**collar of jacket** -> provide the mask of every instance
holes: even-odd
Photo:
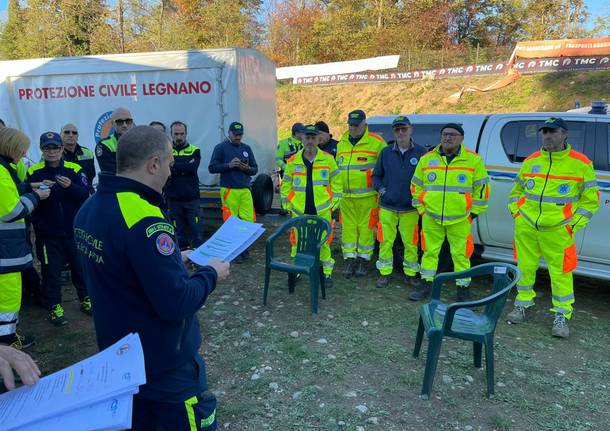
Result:
[[[304,155],[304,148],[297,153],[294,162],[304,165],[304,158],[303,153]],[[324,157],[324,151],[318,148],[316,155],[313,161],[314,165],[316,161],[321,161]]]
[[[561,159],[566,157],[570,154],[571,150],[571,145],[566,143],[566,146],[564,150],[550,152],[541,148],[540,152],[541,156],[542,156],[548,159],[552,156],[553,159]]]
[[[77,143],[73,152],[68,151],[66,147],[64,145],[64,153],[73,153],[77,155],[83,155],[84,151],[83,151],[81,146]]]
[[[352,144],[355,146],[363,144],[364,139],[369,137],[369,132],[368,125],[367,125],[363,134],[356,143],[357,144]],[[345,141],[351,144],[352,143],[351,138],[350,134],[349,136],[349,131],[347,131],[342,135],[341,140]]]
[[[466,151],[464,144],[462,143],[459,148],[458,152],[455,156],[454,159],[459,159],[463,158]],[[447,157],[447,156],[442,150],[442,145],[440,144],[433,150],[436,152],[441,156]]]
[[[137,181],[124,177],[111,174],[101,173],[98,175],[99,181],[99,185],[98,192],[114,194],[121,192],[132,192],[137,194],[151,204],[156,206],[162,208],[164,203],[162,195],[146,185]]]
[[[410,140],[410,147],[408,148],[407,149],[405,153],[410,151],[414,149],[415,144],[412,138]],[[393,140],[393,150],[399,152],[399,147],[395,140],[394,142]]]

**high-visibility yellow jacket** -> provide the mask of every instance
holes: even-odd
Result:
[[[300,150],[302,149],[302,143],[297,139],[291,136],[291,137],[286,138],[279,141],[276,153],[276,164],[281,170],[285,170],[287,160],[294,155]]]
[[[537,229],[544,230],[566,225],[574,232],[584,228],[599,207],[599,193],[592,162],[583,154],[573,150],[567,144],[566,149],[556,152],[550,152],[543,150],[538,151],[529,156],[523,163],[510,194],[508,207],[513,217],[521,216]]]
[[[313,185],[314,205],[318,214],[326,210],[333,210],[338,207],[342,194],[342,187],[338,168],[334,158],[324,151],[318,150],[313,163],[312,177]],[[305,210],[307,179],[307,169],[303,160],[303,149],[288,160],[280,191],[283,207],[299,215],[303,215]]]
[[[338,143],[336,160],[340,171],[343,188],[343,195],[346,197],[365,197],[377,194],[373,186],[372,173],[377,161],[379,154],[386,144],[383,138],[376,134],[369,132],[367,127],[364,134],[354,146],[350,141],[349,133],[345,132]]]
[[[420,214],[426,214],[434,219],[442,225],[449,225],[457,223],[473,214],[477,215],[487,210],[490,191],[488,175],[482,159],[477,153],[469,150],[462,144],[458,154],[448,164],[446,155],[441,154],[441,144],[421,157],[411,182],[411,188],[413,199],[413,205]]]

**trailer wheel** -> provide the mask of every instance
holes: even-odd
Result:
[[[271,209],[274,195],[273,182],[270,176],[263,174],[259,174],[254,181],[252,185],[252,191],[253,201],[256,213],[261,214],[267,214]]]

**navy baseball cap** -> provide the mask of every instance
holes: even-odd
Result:
[[[243,135],[244,133],[244,127],[241,123],[237,122],[232,122],[229,127],[229,131],[236,135]]]
[[[448,128],[449,128],[457,130],[460,134],[460,135],[464,136],[464,131],[461,125],[460,125],[456,123],[448,123],[443,126],[441,130],[441,135],[443,131],[444,130]]]
[[[314,125],[307,125],[306,127],[305,125],[302,133],[303,133],[306,135],[318,135],[319,133],[319,132],[318,128]]]
[[[409,117],[404,116],[400,115],[402,116],[398,116],[393,120],[392,124],[392,128],[393,127],[401,125],[405,125],[408,126],[412,124],[408,118]]]
[[[539,127],[538,131],[540,131],[544,129],[552,129],[563,128],[564,130],[568,130],[568,128],[567,124],[563,119],[559,118],[551,117],[545,121],[543,125]]]
[[[315,127],[319,130],[317,131],[329,133],[329,128],[327,124],[323,121],[319,121],[315,123]]]
[[[51,145],[55,145],[59,146],[63,145],[60,135],[58,133],[49,131],[44,133],[40,136],[40,148],[47,147],[45,146]]]
[[[304,126],[302,123],[298,122],[292,125],[291,131],[292,135],[294,135],[298,133],[302,133],[304,128]]]
[[[366,118],[366,115],[364,111],[360,110],[354,110],[348,114],[348,118],[347,123],[350,124],[358,125],[362,123]]]

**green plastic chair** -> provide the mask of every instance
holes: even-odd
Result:
[[[519,269],[513,265],[504,263],[495,262],[479,265],[466,271],[440,274],[435,277],[433,284],[430,303],[425,304],[420,307],[420,316],[413,356],[418,358],[425,332],[429,342],[426,365],[421,395],[421,399],[429,399],[435,375],[443,337],[448,336],[473,342],[473,352],[474,366],[481,369],[482,363],[482,347],[485,346],[487,389],[488,398],[492,398],[494,394],[494,363],[493,340],[495,329],[510,290],[516,285],[521,276]],[[493,275],[493,285],[490,295],[479,300],[447,304],[440,301],[441,287],[445,282],[457,279],[482,276]],[[475,307],[485,307],[481,314],[471,310]]]
[[[332,228],[328,221],[316,216],[303,216],[292,218],[281,225],[279,229],[266,240],[265,280],[263,298],[263,304],[267,305],[268,290],[271,270],[279,271],[288,273],[288,281],[289,293],[293,294],[298,274],[309,274],[311,308],[312,314],[316,315],[318,310],[318,299],[320,286],[323,300],[326,298],[325,283],[320,261],[320,249],[331,233]],[[274,241],[283,234],[293,228],[295,230],[297,240],[295,256],[274,256]]]

